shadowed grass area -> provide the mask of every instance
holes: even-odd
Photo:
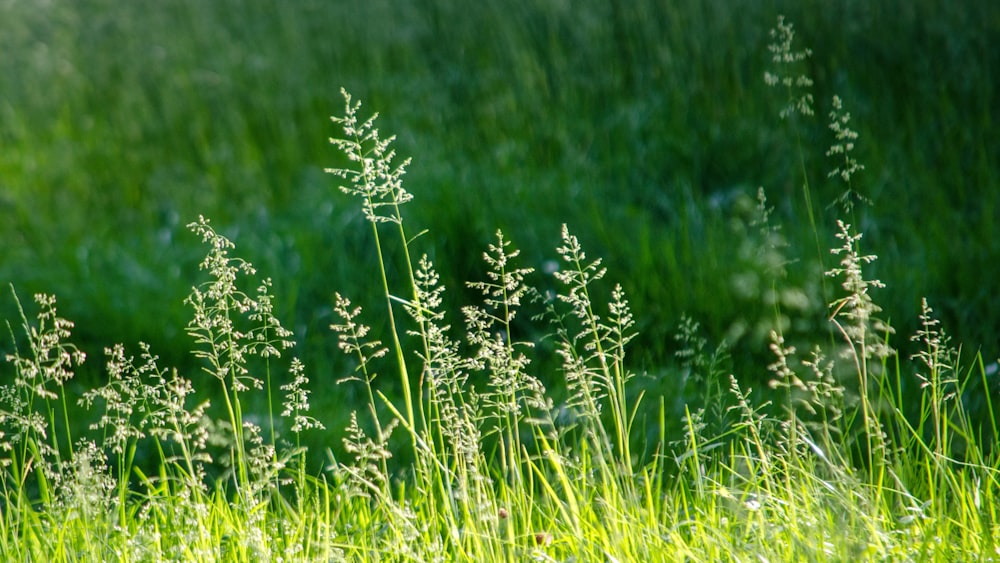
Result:
[[[778,101],[764,85],[766,26],[779,8],[797,21],[803,42],[814,49],[809,63],[820,118],[833,92],[848,100],[865,140],[859,160],[880,165],[868,180],[868,195],[883,207],[867,230],[878,241],[900,290],[891,309],[911,310],[920,294],[935,296],[960,335],[996,348],[994,303],[981,280],[994,269],[997,155],[994,129],[996,8],[987,3],[892,2],[765,6],[755,2],[630,3],[484,2],[474,9],[427,1],[399,7],[387,2],[351,3],[189,2],[174,0],[151,7],[94,1],[4,5],[3,176],[6,209],[4,278],[73,297],[81,320],[93,318],[111,334],[157,334],[174,323],[147,323],[143,318],[183,317],[172,304],[188,288],[171,266],[195,259],[180,226],[200,213],[210,214],[230,231],[258,239],[246,245],[271,267],[299,322],[316,329],[315,310],[329,304],[328,282],[297,276],[303,266],[346,285],[355,283],[344,265],[366,255],[349,233],[356,216],[335,201],[317,172],[334,158],[321,140],[330,132],[314,116],[330,114],[337,89],[344,84],[381,109],[407,155],[422,152],[407,180],[426,197],[416,205],[444,242],[446,279],[457,283],[474,272],[477,252],[497,226],[519,225],[527,254],[538,263],[547,258],[544,244],[566,220],[600,250],[636,249],[616,261],[642,306],[655,316],[648,339],[661,342],[682,311],[690,311],[721,333],[744,311],[707,297],[727,293],[729,281],[716,266],[732,262],[725,221],[737,200],[764,185],[777,203],[790,237],[806,236],[798,169],[787,135],[774,122]],[[821,211],[840,193],[821,180],[827,164],[818,149],[807,163]],[[828,146],[823,119],[802,126],[803,141],[811,148]],[[823,232],[832,232],[832,212],[819,213]],[[139,305],[158,307],[157,314],[135,318]],[[651,351],[652,366],[670,355]],[[86,283],[99,271],[104,283]]]

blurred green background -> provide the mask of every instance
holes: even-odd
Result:
[[[655,376],[643,385],[676,396],[683,383],[674,336],[683,313],[698,321],[711,346],[726,339],[732,350],[731,370],[749,384],[767,379],[766,330],[774,325],[775,306],[766,299],[770,283],[752,223],[757,186],[764,187],[785,241],[786,332],[802,341],[830,342],[823,304],[837,296],[820,273],[834,266],[833,235],[842,185],[826,176],[835,164],[823,154],[834,139],[827,126],[831,96],[840,95],[860,137],[855,156],[866,166],[854,186],[874,203],[856,211],[865,251],[880,256],[869,272],[889,286],[874,296],[898,331],[895,343],[908,358],[922,295],[927,297],[956,341],[994,361],[1000,352],[1000,172],[1000,94],[1000,3],[990,0],[759,1],[755,0],[481,0],[235,1],[0,0],[0,281],[13,283],[24,302],[38,290],[58,295],[61,314],[77,323],[75,338],[91,356],[80,386],[99,379],[105,345],[149,341],[164,363],[193,373],[183,298],[205,276],[196,267],[205,250],[184,225],[203,213],[263,275],[273,277],[277,315],[301,342],[297,350],[309,369],[318,416],[330,427],[341,426],[352,390],[331,385],[353,367],[340,356],[329,327],[334,290],[368,307],[367,320],[379,330],[381,301],[373,246],[356,202],[337,191],[338,179],[321,171],[344,162],[326,140],[339,132],[327,116],[343,114],[342,85],[380,115],[380,130],[396,134],[400,157],[414,157],[404,184],[416,199],[405,208],[410,233],[430,229],[414,246],[433,258],[447,285],[452,324],[460,330],[457,307],[477,297],[462,282],[483,278],[481,254],[500,227],[522,252],[523,264],[541,270],[553,259],[562,222],[580,237],[590,256],[604,256],[610,279],[626,289],[642,333],[632,346],[635,371]],[[821,254],[805,212],[796,131],[778,118],[784,95],[764,84],[771,30],[779,13],[796,25],[796,47],[814,51],[803,70],[813,76],[816,117],[796,123],[818,218]],[[0,313],[14,325],[17,319],[13,301],[4,288]],[[544,380],[556,381],[543,346],[536,362]]]

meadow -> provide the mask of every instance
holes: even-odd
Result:
[[[985,2],[954,7],[922,2],[761,5],[746,2],[630,3],[486,2],[471,10],[440,3],[161,3],[154,9],[92,1],[2,5],[4,79],[0,273],[13,289],[1,303],[9,329],[1,409],[4,456],[1,553],[6,559],[579,560],[811,560],[991,558],[995,556],[997,312],[997,144],[993,127],[998,9]]]

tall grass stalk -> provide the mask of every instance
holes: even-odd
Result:
[[[813,198],[805,156],[805,151],[799,120],[814,115],[812,90],[813,80],[799,69],[812,54],[810,49],[793,50],[793,44],[795,37],[794,25],[786,21],[784,16],[779,16],[775,27],[769,31],[773,42],[767,47],[771,53],[774,70],[765,72],[764,79],[769,86],[783,88],[786,96],[784,106],[779,113],[780,119],[793,121],[792,131],[795,137],[796,154],[802,178],[802,191],[808,220],[815,239],[817,254],[822,264],[822,243],[813,203]]]
[[[382,223],[391,223],[397,226],[405,263],[404,271],[410,275],[409,284],[412,289],[413,306],[420,307],[415,281],[412,276],[414,270],[409,248],[410,241],[405,231],[400,206],[411,200],[412,196],[402,188],[402,178],[409,160],[397,165],[393,163],[395,151],[390,148],[394,138],[380,139],[378,131],[373,125],[377,113],[360,123],[357,114],[361,102],[353,103],[349,94],[342,90],[345,100],[345,116],[332,119],[343,127],[344,138],[331,138],[330,142],[339,148],[351,162],[359,164],[358,170],[345,168],[326,170],[350,181],[350,185],[340,187],[344,192],[361,198],[363,213],[372,230],[393,345],[398,367],[406,417],[410,427],[416,427],[410,379],[392,303],[397,300],[390,289],[387,272],[386,259],[378,226]]]

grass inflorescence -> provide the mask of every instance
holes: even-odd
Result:
[[[973,384],[990,390],[984,359],[956,349],[926,299],[922,303],[912,357],[900,357],[877,299],[885,286],[870,275],[876,256],[863,251],[854,206],[865,204],[853,149],[858,139],[840,97],[833,99],[829,125],[835,135],[830,176],[845,182],[832,251],[816,258],[827,272],[812,288],[785,287],[788,242],[773,219],[764,189],[758,190],[740,256],[760,265],[774,322],[767,324],[771,362],[749,378],[729,372],[725,343],[712,350],[695,319],[684,317],[676,334],[679,381],[668,381],[676,398],[652,395],[636,382],[654,377],[632,370],[629,353],[638,331],[625,284],[608,284],[609,271],[565,224],[543,273],[523,262],[515,240],[499,229],[483,254],[484,274],[465,288],[480,298],[452,311],[423,231],[411,229],[403,180],[409,160],[397,162],[393,136],[384,137],[348,93],[333,142],[346,164],[328,170],[343,181],[343,194],[357,199],[372,240],[383,309],[366,311],[338,292],[332,303],[331,340],[357,367],[345,375],[318,374],[293,356],[294,335],[279,322],[271,285],[205,217],[188,226],[207,248],[201,267],[208,277],[189,291],[187,332],[200,373],[186,374],[162,365],[153,345],[108,347],[102,385],[79,393],[73,376],[86,357],[72,342],[73,323],[59,316],[53,295],[37,295],[32,319],[12,290],[21,318],[8,328],[13,346],[0,396],[0,551],[3,560],[394,561],[962,560],[1000,557],[1000,465],[993,446],[998,437],[990,394],[982,401],[989,417],[970,417],[965,396]],[[310,400],[318,382],[330,394],[354,395],[341,447],[327,449],[324,467],[313,465],[302,433],[323,429],[324,413],[312,412]],[[809,78],[768,74],[766,80],[789,93],[781,118],[813,116]],[[826,307],[829,339],[802,344],[788,316]],[[793,51],[794,28],[782,18],[772,34],[775,63],[800,64],[810,51]],[[802,193],[817,244],[823,243],[807,167],[802,164]],[[74,400],[95,414],[89,427],[74,426],[69,405]],[[548,389],[537,365],[556,365],[563,385]],[[914,388],[920,405],[906,404]],[[796,137],[802,162],[806,144]]]

